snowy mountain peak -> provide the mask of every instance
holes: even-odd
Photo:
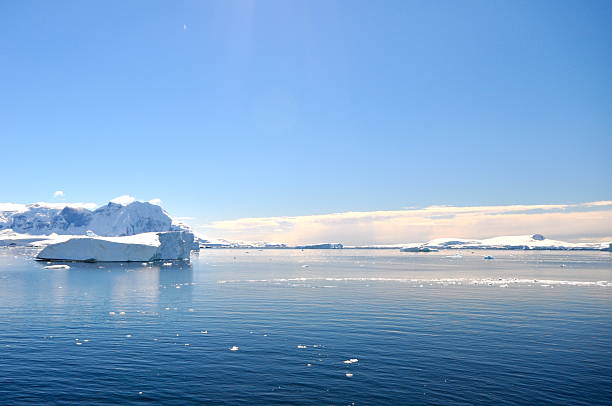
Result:
[[[119,236],[132,235],[147,232],[177,231],[189,228],[182,225],[174,224],[170,216],[158,205],[150,203],[126,199],[114,199],[111,202],[92,211],[84,205],[35,203],[27,205],[0,205],[0,230],[9,229],[18,233],[34,235],[48,235],[54,233],[65,235],[85,235],[89,231],[101,236]]]

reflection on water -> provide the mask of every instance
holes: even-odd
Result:
[[[206,404],[213,405],[438,404],[606,404],[610,397],[612,335],[611,326],[612,255],[604,252],[445,252],[422,254],[364,250],[301,251],[297,250],[204,250],[189,262],[157,263],[68,263],[70,270],[43,269],[46,264],[33,261],[34,252],[24,249],[0,249],[0,404],[136,404],[151,402],[167,405]],[[496,259],[484,261],[483,255],[491,255]]]

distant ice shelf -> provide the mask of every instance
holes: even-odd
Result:
[[[184,231],[174,231],[172,232],[153,232],[121,237],[98,237],[74,236],[63,241],[48,244],[36,257],[40,260],[63,260],[93,262],[128,262],[133,261],[144,262],[160,260],[188,260],[194,244],[194,237],[192,233]]]
[[[430,252],[437,251],[441,249],[469,249],[474,250],[478,249],[499,250],[589,250],[612,251],[612,243],[573,243],[549,239],[540,234],[532,234],[534,235],[503,236],[481,240],[454,238],[443,238],[435,239],[423,244],[407,244],[399,250],[405,252]]]

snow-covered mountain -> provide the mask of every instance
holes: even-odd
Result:
[[[573,243],[562,241],[548,239],[540,234],[532,234],[534,235],[503,236],[479,240],[455,238],[443,238],[435,239],[423,244],[409,244],[404,246],[402,250],[408,252],[427,252],[427,250],[450,249],[495,249],[518,250],[612,250],[612,243]]]
[[[92,211],[83,205],[64,205],[41,203],[37,203],[25,205],[9,204],[0,204],[0,230],[11,230],[15,233],[33,235],[49,235],[54,233],[61,235],[78,235],[93,234],[101,236],[125,236],[148,232],[178,231],[189,228],[180,224],[174,224],[172,219],[160,206],[146,202],[134,201],[128,204],[123,204],[111,202]]]

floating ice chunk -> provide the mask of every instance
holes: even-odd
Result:
[[[297,348],[300,349],[305,349],[308,347],[305,345],[297,345]]]
[[[354,358],[347,360],[343,361],[344,364],[350,364],[357,363],[359,360],[355,358]]]
[[[143,392],[141,391],[138,392],[139,395],[143,395]]]
[[[120,311],[119,314],[120,315],[124,315],[127,314],[123,311]]]
[[[166,266],[166,267],[174,265],[170,262],[165,262],[167,263],[163,263],[162,266]]]
[[[353,377],[353,374],[349,372],[350,373],[346,373],[345,376],[351,378],[349,377]]]
[[[302,265],[302,268],[309,268],[309,265]]]
[[[112,316],[116,315],[117,314],[113,311],[110,311],[108,314]]]
[[[208,331],[206,330],[202,331],[201,330],[201,334],[208,334]]]
[[[311,363],[307,363],[306,365],[307,367],[311,367],[313,365]]]
[[[124,337],[129,338],[133,337],[132,336],[131,334],[128,334]]]
[[[193,246],[193,234],[185,231],[172,231],[170,232],[154,232],[118,237],[85,237],[75,236],[67,240],[47,245],[38,255],[37,259],[50,260],[71,260],[88,262],[105,261],[133,261],[144,262],[160,260],[189,259],[190,253]],[[171,266],[173,263],[164,263],[163,266]]]
[[[66,265],[47,265],[49,266],[45,266],[44,269],[52,269],[59,270],[64,269],[62,270],[70,269],[70,266]]]
[[[78,345],[82,345],[82,343],[81,342],[77,342],[74,344]]]
[[[237,346],[232,346],[232,347],[228,349],[231,351],[238,351],[239,349],[239,347]]]

